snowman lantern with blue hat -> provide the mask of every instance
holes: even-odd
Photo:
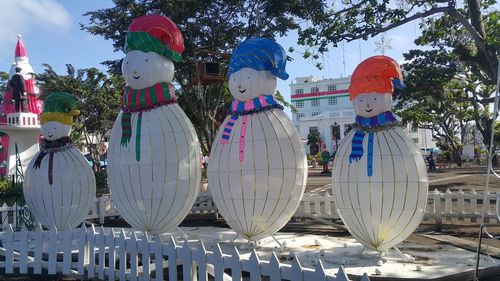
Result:
[[[289,77],[285,70],[286,56],[282,47],[272,40],[264,38],[253,38],[245,41],[236,49],[232,55],[229,67],[229,90],[235,99],[231,103],[228,116],[223,123],[216,138],[213,143],[208,170],[209,187],[216,205],[230,227],[242,237],[253,242],[272,235],[287,223],[297,208],[303,194],[307,177],[307,163],[304,149],[297,132],[291,121],[282,110],[283,108],[275,98],[277,83],[277,78],[285,80]]]
[[[354,127],[344,138],[339,147],[334,162],[334,170],[332,174],[333,196],[338,213],[354,238],[368,248],[377,251],[385,251],[403,241],[416,229],[424,215],[427,202],[428,182],[426,167],[420,152],[412,140],[400,125],[399,118],[391,111],[394,88],[404,88],[401,70],[396,61],[386,56],[375,56],[367,59],[357,66],[351,78],[349,93],[356,115]]]
[[[184,50],[183,36],[172,20],[162,15],[146,15],[133,20],[127,32],[124,49],[126,56],[122,63],[122,71],[126,84],[123,94],[121,111],[112,129],[108,154],[108,172],[110,188],[114,202],[123,218],[136,229],[154,234],[159,234],[174,230],[187,215],[196,199],[200,188],[201,170],[199,163],[201,152],[197,136],[192,124],[177,103],[172,82],[175,69],[174,62],[182,62],[181,54]]]
[[[26,171],[25,180],[23,184],[23,192],[28,206],[37,221],[49,228],[55,227],[59,230],[66,230],[68,226],[74,228],[83,222],[91,207],[95,197],[96,190],[94,173],[85,158],[73,145],[70,135],[74,116],[79,115],[76,97],[64,92],[56,92],[49,95],[43,102],[43,111],[40,116],[43,139],[40,152],[32,159]]]

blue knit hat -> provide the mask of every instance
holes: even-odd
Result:
[[[229,70],[228,74],[229,76],[234,73],[243,68],[251,68],[260,71],[270,71],[275,76],[283,80],[288,79],[289,75],[285,72],[286,60],[286,55],[283,48],[273,40],[265,38],[252,38],[245,41],[233,52],[229,66]]]

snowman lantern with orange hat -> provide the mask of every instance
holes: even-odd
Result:
[[[23,184],[23,192],[28,206],[37,221],[49,228],[55,227],[59,230],[65,230],[68,226],[74,228],[83,222],[91,207],[95,197],[96,186],[94,174],[86,159],[73,145],[69,136],[71,132],[73,117],[79,114],[77,107],[77,99],[72,95],[62,92],[56,92],[49,95],[43,102],[43,111],[40,116],[43,140],[40,152],[31,160],[26,171],[25,180]]]
[[[419,150],[408,135],[399,125],[398,117],[391,110],[393,89],[404,87],[400,67],[393,59],[385,56],[375,56],[367,59],[359,64],[352,75],[349,91],[356,115],[354,129],[348,133],[339,147],[334,162],[334,170],[332,175],[333,187],[333,195],[338,213],[354,238],[368,248],[378,251],[384,251],[395,246],[409,236],[419,224],[424,214],[427,201],[428,181],[425,164]]]
[[[174,230],[188,213],[196,198],[200,188],[201,172],[199,161],[201,153],[198,139],[193,126],[177,103],[172,84],[175,68],[173,63],[182,61],[181,54],[184,49],[183,36],[173,21],[163,15],[146,15],[133,20],[127,32],[124,49],[126,56],[122,63],[122,72],[127,85],[123,93],[122,109],[112,129],[108,154],[108,171],[110,188],[114,202],[123,218],[136,229],[155,234],[159,234]]]

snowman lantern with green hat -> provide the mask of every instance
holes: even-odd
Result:
[[[123,94],[121,111],[112,129],[108,154],[108,172],[110,188],[114,201],[123,218],[136,229],[156,234],[174,230],[189,212],[199,192],[201,177],[201,166],[199,162],[201,155],[200,147],[194,127],[177,103],[172,83],[175,69],[174,62],[182,62],[181,54],[184,50],[183,36],[172,20],[162,15],[147,15],[135,19],[128,28],[125,40],[125,57],[122,64],[122,71],[126,84]]]
[[[37,221],[50,228],[55,227],[59,230],[63,230],[68,227],[76,227],[81,224],[88,213],[94,200],[96,188],[94,175],[90,166],[84,156],[75,148],[69,136],[71,132],[73,117],[78,115],[77,100],[74,96],[63,92],[51,93],[43,102],[43,111],[40,116],[43,139],[40,152],[32,159],[28,166],[23,187],[23,192],[28,206]]]

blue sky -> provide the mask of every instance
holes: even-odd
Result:
[[[88,19],[82,15],[87,11],[112,7],[113,3],[109,0],[64,1],[48,0],[0,0],[0,42],[0,70],[8,72],[13,61],[15,44],[17,39],[16,35],[21,33],[29,55],[31,63],[36,73],[43,71],[42,63],[47,63],[53,66],[56,71],[61,74],[65,73],[65,64],[71,64],[77,68],[95,67],[105,70],[105,67],[99,64],[104,60],[121,58],[125,55],[121,52],[113,52],[112,43],[101,38],[80,30],[79,23],[86,23]],[[324,69],[320,70],[315,67],[315,62],[303,59],[300,53],[304,49],[296,44],[297,35],[291,32],[289,36],[277,39],[286,51],[291,46],[297,49],[295,53],[289,54],[294,60],[287,64],[287,72],[291,75],[287,81],[278,80],[278,89],[286,99],[290,100],[290,90],[289,85],[295,77],[312,75],[318,78],[333,78],[350,75],[360,61],[370,56],[378,54],[375,43],[380,37],[366,41],[357,41],[344,44],[344,48],[332,48],[323,58]],[[413,48],[417,48],[413,43],[414,38],[418,35],[418,22],[411,22],[385,34],[393,48],[388,50],[384,53],[402,63],[403,58],[402,54]],[[345,68],[343,62],[345,58]]]

